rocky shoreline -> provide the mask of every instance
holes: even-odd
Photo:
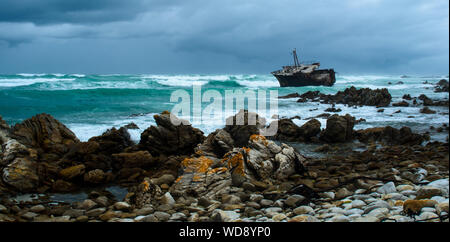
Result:
[[[354,131],[355,118],[349,115],[329,115],[325,128],[314,118],[299,127],[289,119],[278,119],[278,133],[273,137],[263,137],[258,130],[271,125],[254,113],[243,110],[229,118],[232,123],[206,136],[202,131],[179,119],[180,125],[174,126],[170,120],[179,118],[166,111],[154,116],[156,124],[142,132],[140,142],[136,144],[131,140],[128,131],[133,125],[110,130],[83,143],[63,124],[48,114],[40,114],[11,127],[0,118],[0,221],[50,221],[71,222],[106,221],[110,222],[223,221],[269,222],[274,221],[307,222],[330,221],[334,222],[429,221],[448,221],[449,175],[449,159],[448,142],[429,141],[429,134],[417,134],[407,127],[396,129],[389,126]],[[390,95],[387,91],[358,90],[351,88],[335,95],[324,95],[314,92],[297,95],[293,94],[287,97],[352,105],[371,105],[381,107],[389,105],[391,101]],[[307,157],[288,142],[312,143],[320,145],[315,151],[323,153],[325,157]],[[70,202],[52,201],[51,194],[80,192],[88,190],[86,199]],[[111,185],[125,187],[128,193],[120,200],[104,188]],[[343,144],[352,144],[359,141],[359,147],[343,154],[340,150]],[[33,199],[19,201],[16,197],[34,193]],[[255,118],[256,124],[250,126],[248,121]],[[448,131],[448,126],[434,128]],[[242,120],[245,125],[237,125],[237,120]]]

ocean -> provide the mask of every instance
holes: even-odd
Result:
[[[91,137],[99,135],[111,127],[120,127],[132,122],[138,125],[139,129],[129,130],[133,140],[137,142],[140,138],[140,133],[151,125],[155,125],[153,115],[173,108],[176,102],[170,102],[170,95],[177,90],[184,90],[191,94],[193,82],[201,85],[202,92],[209,90],[216,90],[223,94],[225,90],[261,90],[266,91],[277,90],[279,96],[296,92],[301,93],[312,90],[318,90],[323,93],[332,94],[351,86],[358,88],[387,88],[393,97],[391,104],[383,113],[378,113],[376,107],[366,106],[356,108],[338,104],[334,107],[342,109],[338,114],[343,115],[347,113],[358,119],[362,118],[367,120],[356,125],[354,129],[361,129],[388,125],[398,128],[405,126],[411,127],[416,132],[427,132],[430,126],[441,126],[449,123],[449,107],[431,107],[437,114],[422,114],[418,111],[423,107],[392,107],[392,103],[402,101],[403,94],[409,94],[414,97],[424,94],[433,99],[449,99],[449,93],[434,93],[434,84],[443,79],[448,80],[448,76],[415,76],[411,77],[380,75],[338,75],[335,85],[331,87],[280,87],[276,79],[271,75],[95,75],[73,74],[16,74],[14,75],[0,75],[0,114],[8,124],[13,125],[39,113],[48,113],[63,123],[75,133],[80,140],[85,141]],[[295,99],[278,99],[278,111],[280,117],[300,116],[302,118],[292,120],[298,125],[305,123],[307,118],[321,114],[332,105],[315,102],[297,103]],[[195,126],[207,134],[225,125],[224,120],[205,119],[202,123]],[[432,139],[444,141],[448,133],[432,134]],[[224,110],[226,116],[234,114],[237,110]],[[318,119],[324,129],[327,119]],[[274,97],[267,92],[267,102]],[[202,108],[207,106],[209,102],[204,102]],[[266,117],[269,122],[273,117]],[[393,113],[400,109],[401,113]]]

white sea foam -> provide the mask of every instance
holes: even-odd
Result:
[[[17,78],[9,78],[7,79],[0,79],[0,87],[11,87],[24,86],[28,86],[37,83],[46,83],[62,81],[73,81],[76,79],[72,78],[35,78],[31,79]]]
[[[38,74],[32,73],[20,73],[16,75],[19,75],[17,76],[30,77],[34,77],[38,76],[37,77],[41,76],[45,76],[47,74],[43,73]]]

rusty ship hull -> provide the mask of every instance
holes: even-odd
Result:
[[[321,86],[319,85],[328,86],[333,86],[336,80],[335,77],[335,73],[333,69],[324,69],[322,70],[315,70],[309,73],[297,72],[296,73],[284,74],[272,73],[278,81],[281,87],[290,87],[311,86]]]

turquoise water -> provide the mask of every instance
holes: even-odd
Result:
[[[153,115],[173,108],[176,103],[170,102],[170,95],[177,90],[184,90],[191,94],[193,82],[201,85],[202,91],[217,90],[223,95],[226,90],[260,90],[264,91],[277,90],[279,96],[295,92],[301,93],[311,90],[318,90],[324,93],[333,93],[351,86],[375,88],[388,88],[393,97],[393,102],[400,101],[403,94],[410,94],[414,97],[424,93],[431,98],[448,98],[448,93],[434,93],[433,84],[446,77],[439,76],[402,78],[398,76],[366,76],[338,75],[336,83],[333,87],[298,87],[280,88],[276,79],[270,75],[93,75],[71,74],[18,74],[16,75],[0,75],[0,114],[11,126],[38,113],[49,113],[72,129],[80,140],[86,140],[112,127],[119,127],[131,122],[136,123],[141,129],[129,131],[135,141],[139,140],[139,134],[149,126],[154,124]],[[409,126],[416,130],[427,130],[430,125],[439,126],[444,123],[448,124],[448,107],[431,107],[439,113],[430,115],[419,114],[420,107],[387,107],[384,113],[377,113],[375,107],[348,108],[343,105],[335,105],[343,110],[340,114],[348,113],[358,118],[363,118],[368,121],[360,124],[356,128],[391,125],[395,127]],[[296,99],[278,100],[278,116],[286,117],[299,116],[303,119],[293,120],[299,125],[306,122],[305,118],[312,117],[324,112],[330,105],[314,103],[296,103]],[[195,125],[207,134],[224,125],[224,120],[210,119],[205,118],[203,122]],[[233,114],[236,110],[225,110],[225,116]],[[270,97],[268,92],[267,102],[277,97]],[[210,102],[203,102],[202,108],[206,107]],[[400,109],[402,113],[392,114]],[[325,119],[318,119],[325,125]],[[270,117],[264,115],[270,122]],[[397,84],[400,80],[403,84]]]

